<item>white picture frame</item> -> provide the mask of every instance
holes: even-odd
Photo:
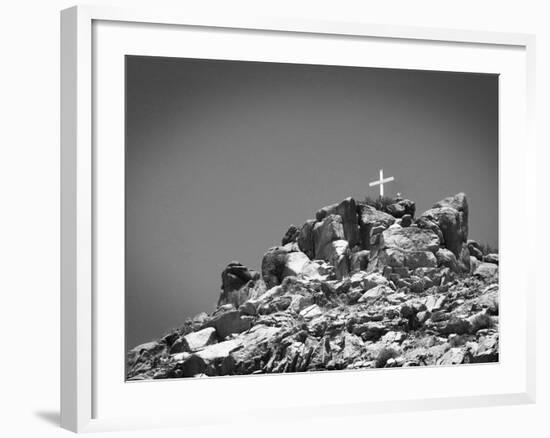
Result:
[[[389,398],[355,395],[348,400],[321,400],[314,390],[320,378],[328,379],[327,374],[308,377],[300,375],[278,377],[266,384],[284,386],[286,381],[312,391],[311,397],[297,406],[247,406],[215,415],[219,422],[229,421],[236,415],[268,419],[283,413],[293,418],[332,415],[360,415],[372,412],[532,403],[535,399],[535,288],[533,267],[525,264],[521,279],[506,276],[507,256],[515,247],[504,215],[509,207],[502,195],[518,197],[532,208],[525,209],[527,219],[534,218],[536,144],[533,139],[534,77],[535,38],[531,35],[378,25],[363,23],[322,22],[270,17],[219,17],[214,14],[203,15],[190,11],[135,10],[105,7],[77,6],[61,12],[61,337],[61,426],[76,432],[201,424],[208,418],[199,408],[191,415],[182,415],[180,407],[169,412],[160,404],[148,407],[148,417],[133,411],[130,401],[141,393],[144,400],[155,400],[162,391],[169,392],[174,382],[126,384],[120,375],[120,391],[109,388],[113,378],[108,369],[107,352],[120,352],[121,339],[108,348],[105,333],[121,333],[115,319],[121,301],[120,288],[113,286],[113,302],[97,299],[98,290],[104,290],[107,281],[117,284],[116,273],[106,274],[101,236],[108,234],[120,243],[120,227],[109,228],[108,222],[119,223],[120,190],[113,190],[114,195],[107,195],[104,187],[117,186],[121,169],[120,154],[111,157],[101,145],[108,129],[102,121],[104,110],[101,89],[107,89],[116,101],[108,102],[113,111],[108,120],[120,121],[121,84],[120,70],[110,70],[109,60],[129,51],[170,55],[170,44],[163,44],[163,33],[185,29],[206,35],[228,29],[236,32],[239,41],[250,41],[259,35],[273,36],[273,58],[285,52],[284,43],[275,41],[277,37],[300,38],[314,35],[319,38],[348,37],[355,45],[366,41],[420,48],[420,57],[411,66],[433,68],[422,60],[422,51],[436,50],[443,55],[449,44],[464,51],[482,49],[487,56],[495,56],[494,62],[475,55],[472,62],[481,64],[480,71],[496,72],[511,78],[502,93],[508,93],[501,101],[501,124],[508,121],[501,133],[501,165],[500,188],[501,197],[502,283],[520,291],[503,301],[518,310],[517,339],[517,367],[508,372],[510,386],[500,390],[495,386],[478,393],[441,388],[430,396],[418,393],[412,382],[408,393],[393,392]],[[188,391],[226,391],[258,385],[259,377],[211,379],[207,384],[200,379],[186,382]],[[443,57],[439,61],[443,69],[468,71],[474,69],[457,56]],[[331,385],[349,385],[356,374],[329,372]],[[459,368],[437,370],[440,380],[464,372]],[[128,39],[118,35],[117,25],[127,28],[122,32],[132,32],[132,50],[125,45]],[[436,373],[435,369],[413,370],[419,381]],[[376,48],[380,58],[378,66],[408,61],[384,61],[384,49]],[[518,153],[523,161],[514,174],[508,171]],[[147,27],[159,35],[141,40],[140,36]],[[501,369],[513,361],[503,348]],[[209,50],[206,43],[196,47],[195,53]],[[121,258],[108,261],[116,269]],[[506,334],[506,313],[501,324]],[[115,81],[109,82],[110,73],[116,73]],[[97,154],[99,144],[107,153]],[[102,31],[93,26],[107,24]],[[516,151],[513,146],[519,142],[523,145]],[[112,400],[112,405],[107,407],[106,396]],[[528,241],[521,244],[534,246],[534,242]],[[229,57],[241,59],[237,52]],[[130,406],[126,411],[118,406]]]

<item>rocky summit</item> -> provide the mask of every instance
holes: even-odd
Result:
[[[499,361],[499,313],[498,254],[468,237],[469,210],[466,195],[460,193],[435,203],[432,208],[416,217],[414,202],[404,199],[388,199],[386,203],[358,202],[352,198],[322,208],[301,226],[290,226],[282,238],[281,245],[270,248],[261,260],[261,272],[252,271],[237,261],[230,262],[221,274],[222,286],[216,310],[212,314],[200,313],[160,339],[133,348],[127,355],[127,378],[133,380],[393,367],[448,365]]]

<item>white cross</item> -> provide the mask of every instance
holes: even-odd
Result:
[[[383,169],[380,169],[380,179],[376,181],[370,182],[369,185],[371,187],[378,185],[380,186],[380,196],[383,197],[384,195],[384,191],[383,184],[389,182],[394,181],[394,177],[389,177],[384,179],[383,173]]]

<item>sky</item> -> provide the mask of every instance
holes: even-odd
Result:
[[[379,169],[396,180],[384,186],[386,196],[398,193],[416,202],[419,214],[444,197],[465,191],[470,209],[470,238],[498,247],[498,76],[485,74],[381,69],[354,67],[126,56],[126,304],[125,319],[127,348],[159,337],[201,311],[212,312],[220,292],[222,270],[233,259],[259,271],[263,254],[279,242],[290,224],[301,225],[320,208],[351,196],[358,200],[378,194],[378,187],[369,188],[369,182],[379,178]]]

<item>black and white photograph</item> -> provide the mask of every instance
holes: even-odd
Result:
[[[203,438],[359,437],[424,438],[428,435],[536,438],[547,435],[550,409],[549,284],[545,267],[550,241],[546,175],[550,166],[550,31],[546,2],[462,1],[454,7],[440,1],[300,0],[255,1],[113,0],[82,2],[29,0],[3,3],[2,136],[3,187],[2,246],[3,335],[2,437],[58,438],[76,434],[110,438],[167,438],[188,435]]]
[[[408,367],[466,366],[499,361],[499,78],[496,74],[205,59],[125,56],[125,340],[126,381],[282,373],[315,372]]]

